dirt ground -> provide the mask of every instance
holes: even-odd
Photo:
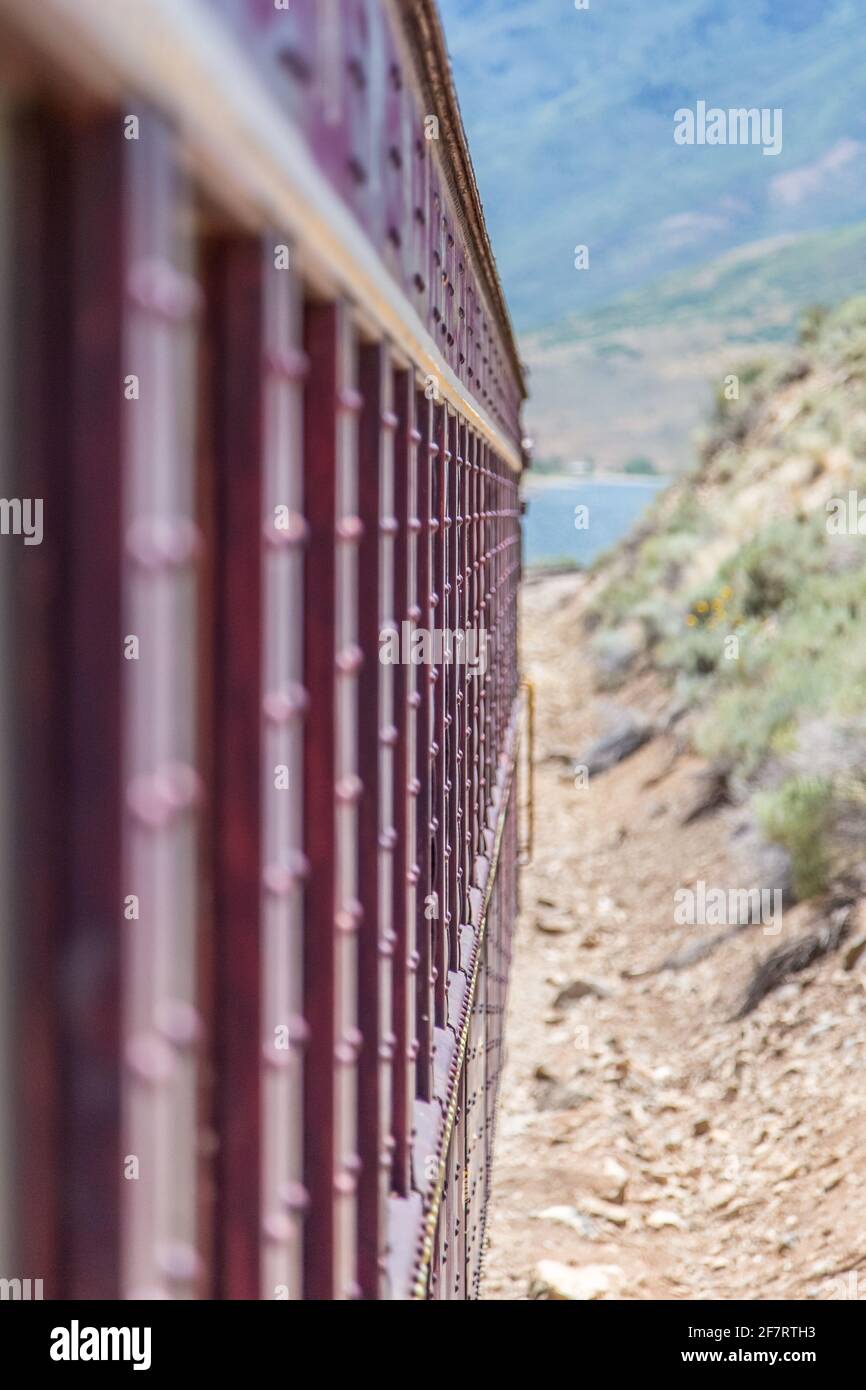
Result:
[[[576,786],[569,765],[598,733],[607,701],[659,715],[671,697],[647,674],[609,697],[595,692],[581,616],[588,580],[563,575],[526,586],[523,601],[523,660],[537,691],[535,854],[524,875],[510,996],[483,1298],[512,1300],[568,1296],[622,1299],[866,1298],[866,957],[851,961],[865,923],[859,907],[846,945],[775,990],[746,1019],[731,1021],[757,961],[816,921],[814,906],[792,908],[775,938],[757,923],[688,968],[638,976],[716,929],[675,925],[673,892],[703,879],[708,885],[740,886],[729,856],[732,808],[722,808],[682,825],[701,763],[664,734],[585,786]],[[567,985],[580,998],[554,1003]]]

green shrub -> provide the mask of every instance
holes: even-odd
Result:
[[[798,337],[801,345],[811,345],[817,341],[829,315],[829,309],[825,306],[818,304],[809,307],[802,313],[799,324]]]
[[[761,394],[772,367],[771,359],[755,359],[739,363],[728,375],[735,375],[738,383],[738,395],[731,400],[727,392],[727,380],[723,379],[716,387],[714,395],[714,418],[717,425],[722,426],[728,424],[749,406],[753,404]]]
[[[795,777],[786,781],[776,790],[759,795],[756,799],[756,809],[759,823],[768,839],[784,847],[792,858],[793,886],[798,898],[802,900],[818,895],[826,889],[830,871],[830,854],[828,839],[831,818],[832,786],[828,779]]]
[[[746,542],[723,567],[719,577],[721,582],[730,584],[735,594],[735,604],[745,617],[764,617],[774,612],[800,593],[806,576],[823,567],[823,548],[825,540],[822,516],[805,523],[798,520],[785,520],[772,523]]]

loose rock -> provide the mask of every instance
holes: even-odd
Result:
[[[529,1298],[533,1300],[568,1301],[590,1301],[599,1299],[618,1288],[624,1276],[622,1268],[615,1265],[590,1265],[579,1267],[568,1266],[555,1261],[540,1261],[530,1283]]]
[[[585,979],[575,979],[559,991],[554,1001],[553,1008],[560,1009],[568,1004],[589,996],[599,999],[604,999],[610,996],[610,990],[604,986],[594,981]]]

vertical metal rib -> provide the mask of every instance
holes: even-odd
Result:
[[[263,458],[261,530],[263,549],[263,640],[262,663],[264,731],[261,755],[261,782],[263,809],[263,855],[262,1044],[264,1056],[262,1210],[263,1233],[262,1294],[264,1298],[302,1298],[303,1223],[309,1202],[303,1167],[303,1065],[307,1030],[303,1014],[303,910],[307,862],[303,852],[303,748],[310,701],[304,685],[304,552],[309,532],[304,516],[303,395],[308,363],[301,347],[304,287],[286,262],[287,248],[280,238],[266,237],[263,243]],[[285,778],[277,785],[276,769],[285,769]]]
[[[430,823],[431,817],[431,795],[430,754],[434,695],[430,678],[432,666],[422,663],[417,665],[418,731],[415,779],[418,786],[417,813],[417,862],[420,876],[416,912],[418,943],[417,1006],[417,1096],[428,1103],[433,1093],[432,1062],[433,997],[432,900]],[[420,390],[417,394],[418,446],[417,497],[418,540],[417,545],[417,623],[423,641],[429,646],[433,624],[433,608],[431,602],[431,534],[432,462],[436,447],[433,431],[433,402]]]
[[[124,1179],[125,1213],[124,1290],[129,1297],[189,1297],[197,1291],[200,1272],[196,1241],[196,1046],[200,1031],[195,982],[196,882],[196,808],[201,794],[195,756],[196,551],[191,414],[195,400],[193,324],[200,293],[190,274],[190,249],[179,242],[181,186],[174,162],[172,133],[158,116],[144,111],[138,141],[124,142],[120,119],[116,139],[125,146],[129,179],[127,309],[124,372],[138,378],[140,397],[126,403],[124,634],[138,639],[140,658],[126,661],[124,870],[123,901],[134,895],[139,915],[125,919],[125,1156],[141,1165],[138,1180]]]
[[[387,1206],[393,1150],[391,1100],[391,1077],[394,1049],[391,1010],[391,973],[394,950],[393,914],[394,874],[394,665],[391,651],[380,653],[380,633],[395,639],[393,559],[394,545],[394,433],[398,420],[392,409],[393,382],[388,350],[383,344],[370,344],[361,350],[360,385],[364,403],[361,416],[359,471],[359,517],[363,528],[359,548],[359,640],[365,656],[359,683],[360,774],[363,785],[359,831],[360,895],[364,916],[359,939],[359,1025],[362,1039],[359,1063],[359,1126],[361,1169],[359,1192],[359,1281],[364,1298],[377,1299],[386,1289]]]
[[[306,614],[304,657],[313,717],[305,747],[305,844],[310,870],[304,953],[305,1007],[310,1039],[304,1091],[306,1113],[320,1116],[319,1123],[305,1125],[305,1166],[312,1201],[305,1231],[305,1296],[344,1299],[357,1297],[357,1060],[360,1044],[357,1022],[357,934],[363,917],[358,897],[357,808],[362,789],[357,769],[357,680],[362,656],[357,640],[357,447],[360,398],[356,387],[356,339],[344,304],[307,305],[305,342],[310,364],[304,419],[308,484],[307,507],[310,535],[305,576]]]

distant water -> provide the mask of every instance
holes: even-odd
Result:
[[[583,567],[590,564],[597,555],[606,550],[629,531],[659,491],[668,484],[668,478],[641,478],[636,482],[630,478],[624,481],[572,480],[531,485],[525,492],[526,512],[524,519],[524,559],[527,566],[574,560]],[[588,507],[587,529],[577,529],[575,525],[575,509],[578,505]]]

